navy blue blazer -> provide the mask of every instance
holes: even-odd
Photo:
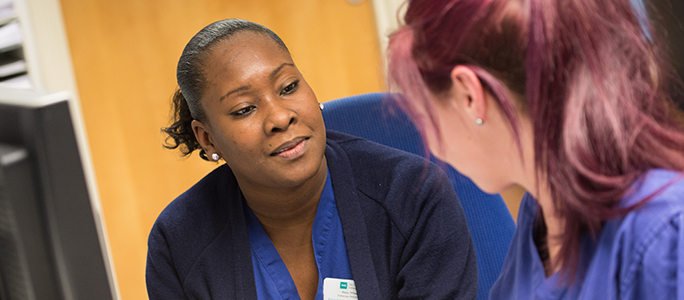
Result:
[[[463,211],[451,184],[442,170],[418,156],[341,133],[328,131],[326,156],[353,274],[359,299],[475,299],[477,291],[477,270],[474,248]],[[167,206],[157,219],[149,236],[146,278],[149,299],[257,299],[249,242],[244,215],[242,195],[230,168],[224,164],[209,174]]]

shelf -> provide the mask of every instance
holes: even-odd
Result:
[[[0,27],[0,52],[5,52],[17,49],[21,47],[23,41],[20,27],[18,21],[14,20]]]
[[[10,78],[10,79],[2,81],[0,81],[0,87],[18,89],[32,89],[33,87],[30,80],[28,74],[26,74],[19,76]]]
[[[15,75],[27,72],[27,69],[26,62],[22,60],[19,60],[5,64],[0,64],[0,81],[4,77],[14,76]]]
[[[0,26],[4,25],[12,21],[16,20],[16,13],[13,6],[13,1],[9,0],[0,0]]]

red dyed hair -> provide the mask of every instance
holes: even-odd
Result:
[[[391,37],[388,54],[390,87],[399,88],[405,95],[402,106],[423,132],[430,126],[439,133],[431,106],[435,96],[451,88],[450,72],[457,65],[469,66],[505,113],[518,139],[518,123],[516,109],[532,121],[534,140],[535,162],[538,178],[546,178],[559,215],[566,220],[559,258],[563,278],[572,280],[576,272],[581,236],[588,233],[596,237],[606,220],[623,215],[636,207],[619,210],[617,204],[635,182],[650,169],[661,168],[684,171],[684,133],[680,113],[664,90],[670,76],[664,67],[657,41],[647,23],[642,25],[629,0],[410,0],[405,18],[405,25]],[[424,106],[429,116],[424,119],[411,111],[414,105]]]

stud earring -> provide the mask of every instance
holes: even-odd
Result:
[[[324,109],[324,104],[323,103],[319,103],[319,107],[321,111]]]
[[[216,153],[212,153],[211,155],[211,159],[214,161],[218,161],[220,158],[220,156]]]
[[[476,124],[480,126],[484,123],[483,119],[481,118],[477,118],[476,120]]]

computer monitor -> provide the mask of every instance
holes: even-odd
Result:
[[[0,300],[68,300],[75,299],[100,300],[119,299],[109,257],[107,243],[103,232],[99,206],[90,196],[69,105],[71,94],[67,92],[47,93],[25,90],[0,89]]]

